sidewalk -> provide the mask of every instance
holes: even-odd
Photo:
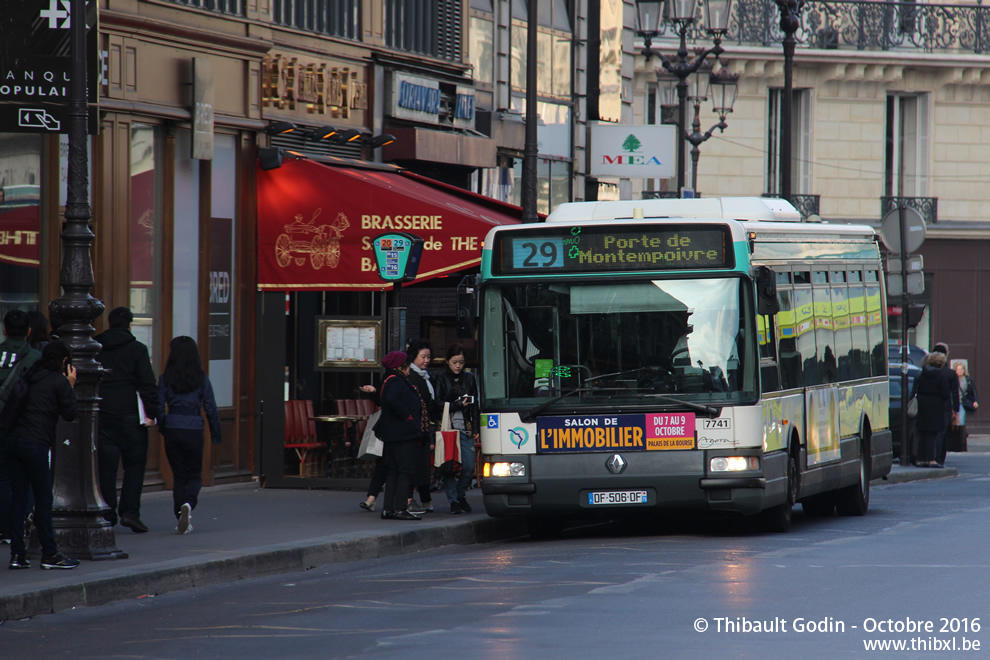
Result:
[[[89,606],[247,578],[304,570],[328,564],[409,553],[451,544],[474,544],[523,535],[526,527],[519,521],[494,520],[485,515],[480,488],[470,490],[467,497],[474,511],[470,514],[450,515],[446,495],[434,493],[435,514],[424,514],[423,521],[387,521],[358,507],[365,495],[356,491],[259,488],[256,482],[205,488],[192,518],[193,532],[187,535],[176,534],[170,492],[153,492],[143,495],[141,517],[151,531],[142,535],[117,525],[115,546],[129,555],[128,559],[84,562],[74,570],[41,570],[38,556],[29,556],[33,566],[28,570],[8,571],[9,546],[0,546],[0,621],[24,618],[82,606]]]
[[[116,526],[116,547],[128,553],[128,559],[105,561],[85,561],[72,571],[40,570],[37,556],[31,557],[32,569],[19,571],[5,570],[10,546],[0,546],[0,622],[85,606],[96,606],[119,600],[149,596],[188,588],[313,568],[322,565],[409,553],[451,544],[472,544],[522,536],[526,528],[521,521],[490,519],[484,512],[480,488],[467,493],[473,514],[451,515],[445,495],[433,493],[438,512],[424,515],[423,521],[386,521],[357,507],[364,494],[355,491],[264,489],[253,482],[204,489],[192,520],[194,531],[188,535],[176,535],[170,492],[147,492],[142,499],[142,518],[152,531],[140,535],[120,526]],[[886,481],[874,480],[873,486],[918,480],[958,476],[956,468],[934,469],[895,466]],[[970,452],[990,452],[990,436],[970,437]]]

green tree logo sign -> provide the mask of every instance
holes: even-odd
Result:
[[[641,148],[642,144],[638,138],[634,134],[629,134],[623,143],[622,147],[625,151],[632,152],[636,152]]]

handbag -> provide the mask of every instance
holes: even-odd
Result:
[[[357,454],[358,458],[362,460],[368,460],[372,458],[377,458],[382,456],[384,446],[382,441],[375,432],[374,429],[381,415],[381,411],[377,410],[368,418],[366,427]]]
[[[907,416],[913,418],[917,416],[918,410],[918,402],[916,396],[912,396],[908,402],[907,406],[906,411]]]
[[[459,432],[452,428],[450,417],[450,403],[445,401],[441,421],[440,430],[435,432],[434,465],[442,474],[455,474],[461,470]]]
[[[969,412],[975,412],[976,408],[975,403],[976,399],[974,389],[970,382],[966,392],[963,396],[961,402],[964,409]]]

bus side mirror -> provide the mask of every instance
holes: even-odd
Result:
[[[779,303],[776,292],[776,274],[771,268],[764,266],[757,266],[752,273],[757,290],[758,313],[762,315],[775,315],[779,310]]]

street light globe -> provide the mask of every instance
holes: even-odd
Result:
[[[668,17],[671,21],[682,23],[689,23],[693,21],[695,17],[695,13],[697,5],[697,0],[670,0],[668,7],[669,12]]]
[[[714,35],[723,35],[727,32],[730,16],[731,4],[731,0],[705,0],[707,24],[707,31]]]

